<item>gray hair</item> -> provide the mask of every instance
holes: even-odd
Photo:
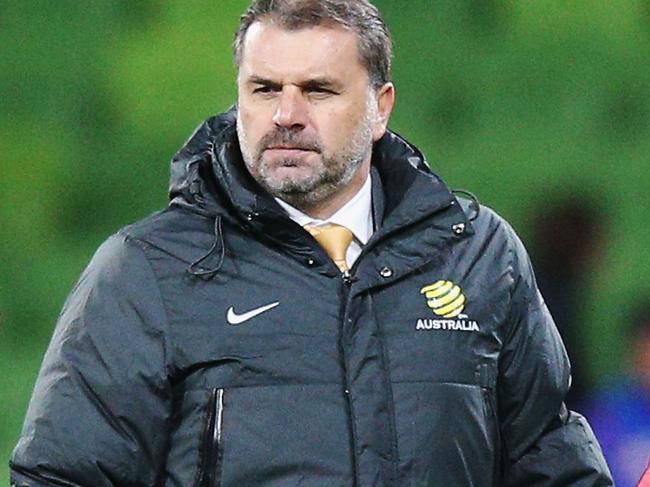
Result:
[[[240,23],[233,45],[235,64],[240,67],[244,40],[248,29],[255,22],[267,19],[288,30],[295,30],[329,23],[338,25],[357,33],[359,51],[362,63],[367,69],[371,86],[376,89],[391,81],[392,43],[389,31],[377,8],[367,0],[254,0],[240,19]]]

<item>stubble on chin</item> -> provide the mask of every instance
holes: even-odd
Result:
[[[301,177],[281,176],[277,174],[279,168],[286,165],[294,165],[298,167],[306,162],[289,160],[267,163],[261,156],[252,166],[249,170],[258,183],[273,196],[279,198],[300,210],[307,213],[321,206],[325,205],[350,183],[370,151],[370,146],[367,151],[353,156],[348,154],[342,155],[337,158],[321,154],[319,163],[311,167],[310,174]]]
[[[265,135],[253,150],[248,143],[245,130],[239,118],[237,122],[237,130],[242,154],[246,167],[254,179],[268,192],[273,196],[279,198],[304,212],[311,210],[325,204],[334,197],[351,182],[359,168],[372,152],[372,135],[371,122],[376,114],[371,110],[370,98],[365,115],[347,145],[337,154],[327,154],[319,140],[301,139],[300,134],[284,129],[278,129]],[[289,165],[305,165],[304,161],[285,160],[271,163],[263,159],[265,149],[277,144],[287,144],[294,145],[319,153],[320,163],[313,167],[313,172],[305,177],[282,177],[275,173],[278,167]]]
[[[274,196],[305,212],[310,210],[326,202],[338,189],[349,182],[348,174],[343,174],[344,169],[326,165],[332,161],[324,160],[309,176],[301,178],[286,178],[282,179],[270,177],[261,177],[260,182],[266,190]]]

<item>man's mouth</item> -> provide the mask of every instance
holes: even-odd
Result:
[[[303,160],[316,152],[313,149],[305,147],[284,145],[276,145],[268,148],[265,152],[272,158],[285,161],[291,161],[291,164],[282,164],[286,167],[291,167],[300,165]]]
[[[272,150],[293,151],[312,151],[314,150],[306,147],[299,146],[285,145],[275,145],[270,147],[266,150]]]

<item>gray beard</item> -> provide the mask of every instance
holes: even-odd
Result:
[[[376,115],[373,108],[374,96],[369,96],[365,114],[352,136],[350,142],[340,153],[328,157],[320,150],[323,161],[322,166],[318,172],[307,179],[297,180],[286,179],[278,181],[269,176],[268,168],[262,160],[263,148],[258,148],[257,153],[253,152],[246,142],[246,136],[238,117],[237,122],[237,129],[242,155],[247,168],[255,180],[274,197],[279,198],[303,212],[307,212],[326,202],[350,183],[361,165],[370,156],[372,149],[372,123]],[[283,163],[290,165],[298,162],[286,159]],[[321,148],[315,143],[315,147]]]
[[[310,179],[300,181],[284,180],[279,184],[271,185],[267,183],[268,179],[263,176],[265,171],[261,171],[258,181],[267,191],[275,197],[279,198],[300,210],[306,212],[322,204],[335,195],[342,188],[348,185],[351,181],[371,150],[371,145],[365,153],[356,155],[344,164],[339,164],[331,159],[323,159],[324,169]]]

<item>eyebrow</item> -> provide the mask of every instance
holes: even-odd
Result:
[[[300,84],[301,88],[305,89],[314,88],[331,89],[335,89],[339,86],[335,81],[329,78],[323,77],[321,78],[316,78],[308,80],[305,82]]]
[[[303,89],[317,88],[328,89],[339,89],[339,84],[331,78],[325,77],[319,77],[310,79],[298,84],[299,87]],[[269,87],[275,89],[281,89],[282,87],[281,83],[269,79],[254,75],[253,75],[246,81],[250,84],[255,84]]]
[[[266,86],[270,87],[274,89],[281,89],[282,85],[280,83],[254,75],[247,80],[247,84],[254,84]]]

